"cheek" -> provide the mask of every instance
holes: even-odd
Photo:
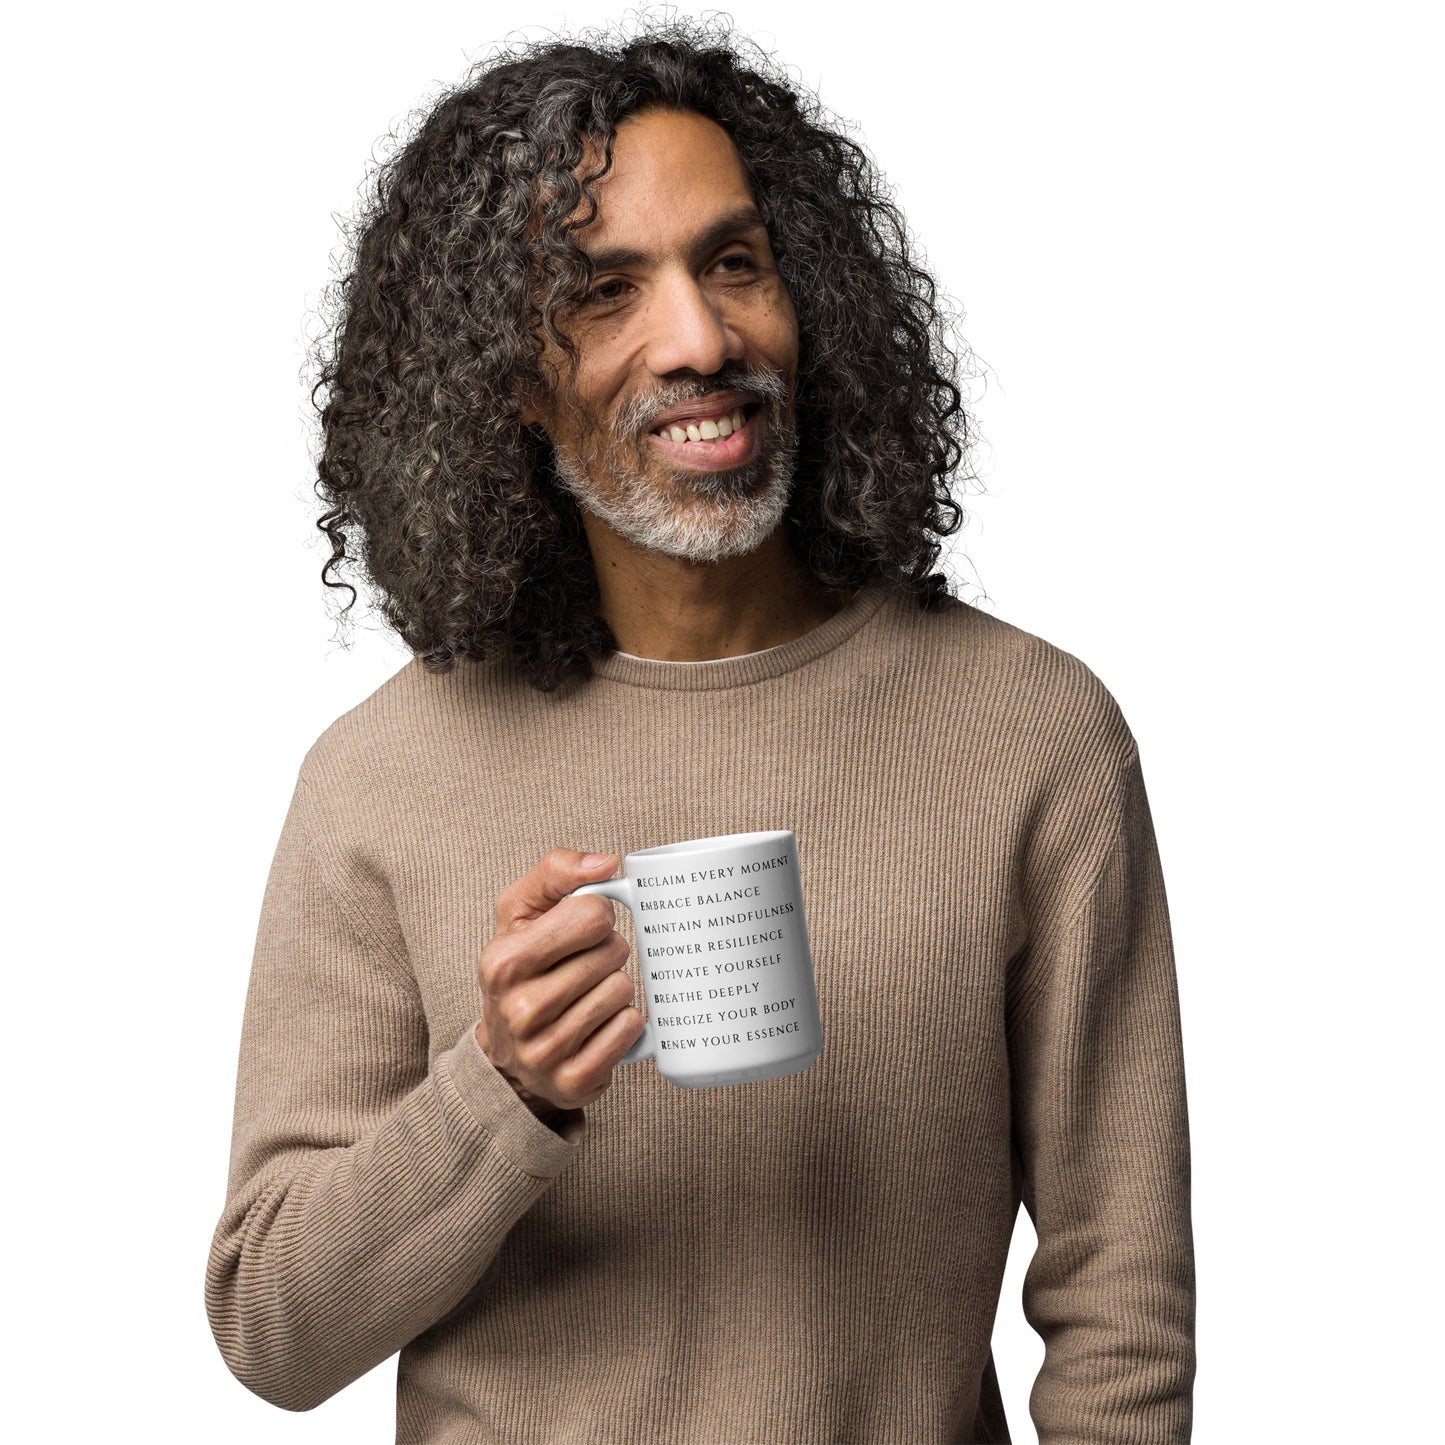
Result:
[[[758,318],[757,340],[770,358],[791,370],[797,360],[798,340],[796,315],[789,296],[785,291],[780,290],[765,303]]]
[[[629,369],[626,362],[610,356],[595,356],[580,369],[578,377],[578,390],[590,414],[589,421],[602,431],[610,432],[619,409],[628,394]]]

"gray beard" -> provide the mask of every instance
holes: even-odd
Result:
[[[753,552],[778,528],[792,493],[796,448],[796,434],[790,426],[768,453],[742,469],[722,474],[676,472],[674,487],[659,486],[629,461],[613,473],[613,494],[601,495],[583,465],[558,450],[553,453],[557,477],[585,510],[600,518],[637,547],[698,563],[708,563]],[[752,488],[761,468],[763,485],[755,492]]]

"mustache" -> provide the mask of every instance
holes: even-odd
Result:
[[[651,431],[657,416],[664,410],[692,401],[701,401],[715,394],[732,391],[750,392],[756,396],[774,417],[779,416],[788,399],[788,387],[782,375],[768,368],[748,368],[737,367],[724,370],[711,376],[665,383],[646,395],[631,398],[618,411],[614,425],[619,435],[629,438],[641,438]]]

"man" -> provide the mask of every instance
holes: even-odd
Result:
[[[961,515],[947,488],[968,436],[928,278],[908,259],[904,228],[863,156],[736,36],[683,23],[617,43],[547,43],[504,58],[439,103],[383,176],[356,248],[326,382],[320,484],[333,559],[361,565],[416,659],[320,737],[303,762],[266,889],[242,1036],[229,1189],[206,1274],[206,1308],[226,1363],[251,1390],[287,1409],[310,1409],[398,1350],[398,1441],[1008,1441],[989,1338],[1019,1201],[1038,1228],[1023,1303],[1047,1350],[1029,1405],[1043,1442],[1186,1441],[1190,1435],[1194,1307],[1186,1099],[1168,910],[1135,743],[1111,696],[1077,658],[950,597],[931,565]],[[802,1074],[741,1087],[681,1090],[648,1066],[616,1067],[643,1027],[626,914],[571,889],[612,874],[629,849],[778,826],[797,832],[825,1049]]]

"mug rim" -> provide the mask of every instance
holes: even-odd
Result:
[[[765,830],[759,831],[717,835],[644,849],[628,854],[627,858],[640,858],[674,856],[683,856],[697,852],[714,852],[723,848],[742,847],[769,842],[777,842],[794,838],[793,830]]]

